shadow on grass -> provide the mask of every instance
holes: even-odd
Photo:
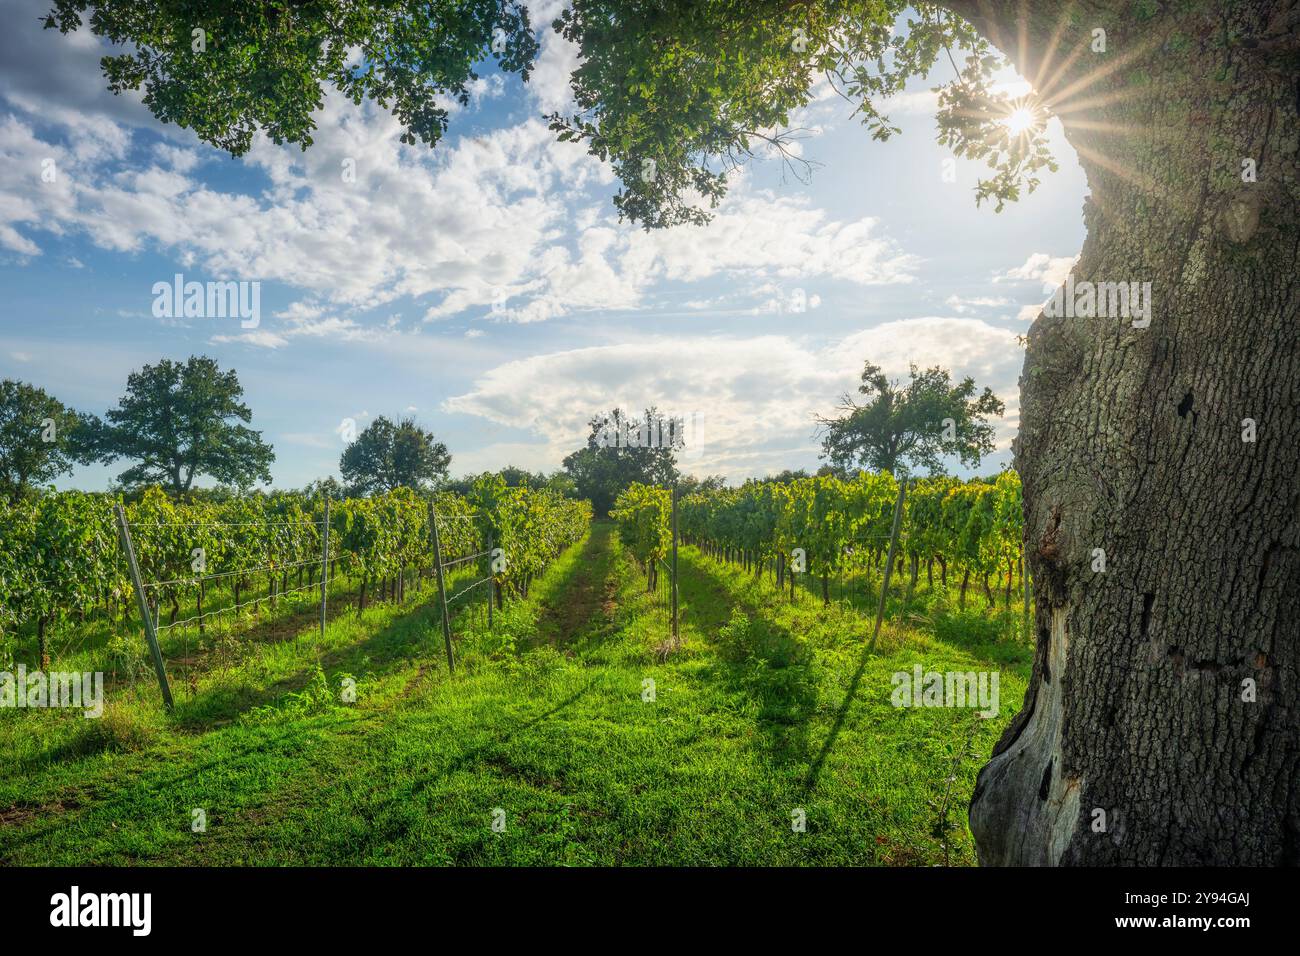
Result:
[[[835,719],[817,755],[811,764],[803,783],[805,793],[810,794],[816,785],[822,769],[844,725],[869,661],[873,653],[868,644],[862,650],[858,664],[844,697],[836,713]]]
[[[594,677],[571,695],[530,718],[489,733],[487,737],[452,757],[443,764],[414,782],[412,786],[366,807],[366,815],[371,819],[380,819],[390,807],[404,803],[427,790],[438,782],[459,773],[480,767],[497,772],[501,759],[497,753],[501,747],[532,728],[564,711],[587,695],[599,681]],[[431,718],[416,718],[417,726],[420,721]]]
[[[170,604],[162,609],[160,640],[164,657],[170,666],[181,665],[192,656],[202,662],[206,646],[217,636],[236,638],[261,637],[262,632],[272,632],[270,639],[259,642],[272,643],[282,633],[293,633],[319,618],[318,581],[313,592],[295,591],[292,598],[282,592],[277,594],[279,602],[268,615],[269,596],[261,592],[248,594],[244,600],[254,603],[252,613],[246,610],[233,620],[220,616],[229,612],[235,602],[230,587],[214,589],[208,593],[204,611],[216,623],[208,625],[207,633],[201,633],[196,625],[188,625],[178,630],[172,630]],[[121,619],[98,608],[81,620],[67,619],[50,634],[53,663],[60,665],[76,663],[86,656],[107,672],[106,688],[119,686],[112,661],[99,661],[93,656],[105,654],[112,639],[118,637],[143,640],[143,627],[135,613],[133,599],[130,611]],[[331,578],[332,585],[327,608],[327,620],[333,620],[356,608],[360,581],[340,573]],[[30,668],[36,667],[35,635],[23,632],[22,643],[30,646],[30,654],[24,657]],[[178,616],[181,620],[197,614],[197,607],[187,601],[180,604]],[[141,646],[139,663],[147,667],[145,652]],[[302,601],[303,593],[311,593],[313,597]]]
[[[175,671],[171,675],[176,707],[165,723],[176,732],[193,735],[209,732],[233,722],[250,711],[285,701],[288,695],[304,690],[315,676],[317,663],[327,671],[386,673],[385,665],[410,660],[415,653],[430,655],[436,668],[444,645],[429,599],[437,594],[433,589],[407,596],[416,603],[363,640],[318,654],[310,660],[310,646],[305,647],[297,668],[265,686],[254,686],[255,674],[235,671],[232,683],[217,682],[193,696],[186,695]],[[127,752],[146,749],[157,733],[146,733],[144,718],[134,718],[129,709],[111,719],[88,722],[82,731],[39,753],[16,761],[10,768],[21,775],[50,765],[82,759],[108,752]],[[301,643],[315,640],[311,627],[315,612],[304,614],[299,634],[291,640]],[[255,654],[268,643],[256,639],[241,646]],[[252,653],[237,662],[239,668],[252,666]],[[218,669],[211,665],[202,672],[210,676]]]
[[[11,862],[16,851],[37,844],[53,832],[70,826],[69,814],[83,827],[96,820],[103,821],[94,829],[105,834],[121,820],[130,821],[155,812],[158,803],[168,804],[168,795],[180,786],[212,772],[220,780],[231,780],[243,769],[255,765],[278,753],[303,752],[305,739],[325,729],[341,728],[363,722],[370,715],[349,711],[341,711],[311,725],[273,726],[257,728],[258,733],[244,744],[233,746],[229,753],[197,763],[154,765],[115,786],[106,799],[98,799],[97,794],[84,787],[72,786],[35,809],[57,806],[63,811],[34,816],[29,824],[16,832],[8,832],[0,846],[0,861]],[[102,778],[96,783],[107,783]]]
[[[14,854],[49,837],[50,833],[75,821],[79,824],[138,818],[154,802],[178,785],[210,773],[229,780],[277,754],[308,751],[307,742],[322,733],[354,727],[374,718],[375,714],[338,709],[299,714],[287,709],[284,723],[271,722],[239,727],[239,732],[251,735],[247,743],[228,739],[219,746],[231,748],[223,756],[193,763],[180,755],[181,767],[143,762],[154,755],[141,750],[142,764],[121,767],[127,782],[115,787],[109,799],[100,799],[77,784],[64,788],[38,803],[14,806],[13,811],[34,810],[34,814],[19,816],[25,821],[20,831],[7,833],[0,860],[14,859]],[[440,668],[444,643],[434,605],[425,602],[395,617],[362,641],[320,654],[319,664],[328,671],[368,672],[381,675],[391,671],[390,664],[407,662],[416,656],[429,658],[429,668]],[[215,687],[193,698],[178,701],[171,722],[173,729],[198,734],[220,730],[253,709],[287,701],[288,695],[307,686],[316,674],[316,660],[302,660],[300,668],[265,687]],[[28,770],[115,749],[110,735],[86,733],[25,763]],[[478,755],[567,707],[590,689],[590,684],[565,701],[470,751],[442,771],[447,774],[473,762]]]
[[[757,704],[756,727],[763,732],[772,757],[780,762],[801,762],[809,759],[809,720],[816,711],[818,698],[818,672],[814,665],[814,653],[809,643],[775,622],[733,590],[727,574],[713,567],[706,559],[693,556],[685,563],[689,573],[679,577],[679,590],[683,604],[690,607],[694,626],[705,633],[712,633],[719,660],[704,671],[729,690],[743,694]],[[716,599],[720,590],[724,600]]]
[[[409,662],[413,656],[429,655],[432,667],[437,667],[444,645],[435,603],[430,600],[438,592],[432,591],[415,596],[416,604],[361,641],[319,653],[316,661],[303,661],[301,668],[261,688],[216,686],[188,699],[177,701],[173,721],[176,729],[200,732],[234,719],[255,708],[269,705],[291,693],[303,690],[315,675],[317,662],[325,671],[346,671],[354,673],[364,668],[380,675],[387,673],[389,664]],[[301,642],[314,640],[314,636],[299,634],[295,640]]]

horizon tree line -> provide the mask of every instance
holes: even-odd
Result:
[[[131,494],[155,484],[177,497],[221,497],[248,491],[258,482],[270,484],[274,450],[251,425],[252,415],[234,369],[223,371],[211,357],[193,356],[183,362],[165,359],[129,374],[124,397],[101,417],[74,410],[35,385],[7,379],[0,381],[0,494],[13,503],[78,466],[126,460],[132,464],[117,476],[115,489]],[[941,475],[945,456],[972,467],[995,447],[990,415],[1001,415],[1004,405],[987,387],[979,395],[970,376],[954,385],[947,369],[911,367],[908,384],[888,380],[879,367],[866,362],[858,391],[868,398],[861,404],[844,395],[836,417],[818,417],[824,464],[816,473],[847,476],[859,468],[897,471],[919,466]],[[612,421],[624,426],[657,422],[664,416],[652,405],[638,418],[617,408],[591,417],[586,445],[564,457],[561,468],[549,474],[507,465],[498,472],[509,487],[550,488],[591,501],[597,515],[606,515],[618,494],[633,483],[679,486],[684,493],[726,486],[723,475],[689,476],[678,467],[679,445],[664,443],[627,447],[605,441]],[[310,482],[304,491],[339,496],[367,496],[406,487],[417,490],[469,488],[476,475],[450,478],[451,454],[446,445],[409,415],[395,420],[381,415],[368,424],[340,454],[339,475]],[[785,482],[809,475],[807,471],[787,469],[759,480]],[[194,485],[200,476],[216,480],[214,489]]]

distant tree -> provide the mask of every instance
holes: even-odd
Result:
[[[719,490],[726,487],[726,480],[724,476],[718,475],[709,475],[703,478],[692,475],[680,477],[677,483],[679,495],[683,496],[697,492],[706,492]]]
[[[646,410],[642,419],[632,419],[616,408],[610,415],[597,415],[588,422],[591,430],[586,446],[563,459],[564,471],[572,478],[579,497],[590,500],[596,515],[606,515],[620,492],[634,482],[666,486],[679,478],[674,451],[659,424],[663,419],[653,407]],[[635,444],[623,444],[624,425],[628,435]],[[654,433],[651,441],[645,441],[650,432]],[[636,439],[639,427],[643,437]]]
[[[207,488],[193,487],[183,496],[187,502],[204,502],[218,504],[228,502],[233,499],[246,496],[250,493],[247,488],[231,484],[218,484]]]
[[[522,487],[532,489],[544,487],[547,483],[547,476],[541,472],[532,472],[512,465],[508,465],[497,471],[487,471],[477,474],[468,474],[445,483],[441,487],[448,491],[463,495],[469,495],[476,482],[482,478],[499,476],[507,487]]]
[[[927,469],[932,474],[944,474],[943,457],[956,455],[964,465],[973,466],[994,449],[994,430],[987,418],[1004,413],[1004,403],[987,387],[978,396],[973,378],[967,377],[954,386],[948,371],[937,366],[921,371],[914,364],[910,368],[910,381],[905,385],[887,379],[880,367],[867,362],[858,391],[870,400],[860,405],[847,395],[842,398],[840,417],[819,419],[824,431],[822,458],[828,458],[835,469],[850,471],[858,467],[895,472],[908,465]]]
[[[513,466],[506,466],[498,472],[508,487],[521,487],[533,489],[541,487],[545,482],[545,476],[541,473],[534,473],[527,470]]]
[[[0,494],[13,504],[36,487],[72,470],[73,464],[85,464],[92,460],[86,445],[86,434],[91,418],[77,413],[38,387],[9,379],[0,381]]]
[[[338,500],[346,497],[346,488],[340,481],[332,476],[328,476],[322,479],[316,479],[308,483],[302,490],[302,494],[309,498],[318,498],[327,496],[334,500]]]
[[[557,470],[545,478],[544,487],[571,499],[580,497],[576,483],[570,475],[561,470]]]
[[[809,478],[808,472],[803,469],[785,469],[764,479],[770,482],[780,484],[787,484],[799,479]]]
[[[380,415],[344,451],[340,460],[340,471],[352,494],[367,495],[391,491],[399,487],[422,490],[439,483],[447,477],[451,457],[445,444],[438,442],[432,432],[419,427],[413,419],[408,417],[396,423]]]
[[[533,490],[548,489],[571,498],[579,497],[576,485],[571,476],[560,469],[548,475],[541,471],[533,472],[513,466],[506,466],[498,471],[467,475],[451,480],[441,487],[464,496],[470,494],[476,481],[483,477],[500,476],[508,487],[526,487]]]
[[[272,447],[261,440],[261,433],[245,426],[251,421],[251,411],[242,401],[243,389],[234,370],[222,372],[215,361],[203,356],[191,356],[185,363],[165,359],[128,376],[127,393],[116,408],[107,412],[105,421],[94,420],[91,440],[96,458],[108,462],[121,458],[138,462],[118,477],[124,487],[157,483],[178,495],[189,492],[196,477],[205,474],[221,482],[247,488],[257,481],[271,482],[269,466],[275,459]]]

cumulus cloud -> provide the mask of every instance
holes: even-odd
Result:
[[[1077,256],[1053,257],[1046,253],[1032,253],[1021,266],[1010,269],[994,276],[994,282],[1022,282],[1038,280],[1042,283],[1044,292],[1052,292],[1063,283],[1077,260]]]
[[[1063,284],[1077,260],[1077,256],[1053,257],[1046,253],[1032,253],[1022,265],[995,275],[993,282],[1030,282],[1037,281],[1041,283],[1041,290],[1044,295],[1049,295]],[[1021,305],[1018,310],[1016,318],[1022,322],[1032,322],[1042,310],[1044,302],[1040,302]]]
[[[215,165],[232,163],[185,131],[159,124],[136,98],[107,94],[97,60],[109,46],[84,29],[65,37],[40,30],[36,0],[6,0],[16,13],[31,12],[32,28],[0,37],[6,64],[28,64],[27,71],[7,69],[0,123],[0,152],[16,175],[0,183],[0,247],[23,259],[39,256],[50,237],[84,236],[99,248],[123,253],[160,252],[200,278],[257,280],[288,284],[323,309],[319,316],[282,316],[280,329],[243,340],[273,348],[293,336],[357,337],[360,314],[412,296],[429,322],[463,314],[525,324],[574,313],[646,308],[664,283],[695,283],[718,275],[750,284],[821,277],[865,285],[908,282],[918,262],[887,238],[874,218],[838,219],[802,197],[753,190],[741,174],[712,225],[649,233],[616,221],[609,200],[615,186],[611,171],[577,144],[557,143],[539,114],[564,107],[578,51],[549,27],[563,5],[555,0],[529,4],[543,46],[525,95],[536,113],[520,122],[474,135],[453,135],[435,150],[400,144],[401,124],[385,109],[326,92],[311,150],[275,145],[261,135],[233,168],[252,175],[209,177]],[[503,93],[503,78],[490,75],[474,85],[472,105]],[[770,308],[765,295],[753,293],[747,308]]]
[[[355,314],[407,297],[421,299],[427,321],[468,313],[511,322],[536,322],[575,312],[642,308],[660,283],[689,283],[720,275],[753,282],[821,276],[866,285],[908,281],[918,260],[899,249],[872,218],[839,220],[802,198],[751,190],[740,175],[712,225],[649,234],[617,221],[611,210],[612,172],[577,144],[557,143],[539,114],[564,107],[578,50],[549,28],[562,4],[549,0],[529,5],[543,47],[526,91],[535,116],[479,135],[451,137],[434,150],[400,144],[401,124],[385,109],[326,92],[311,150],[274,145],[261,135],[238,164],[261,175],[217,184],[205,174],[220,154],[195,142],[191,133],[157,123],[139,102],[105,93],[97,59],[108,46],[84,29],[66,37],[37,30],[22,44],[7,33],[0,46],[31,70],[15,72],[1,94],[13,112],[0,115],[0,152],[18,175],[0,185],[0,247],[25,258],[40,256],[45,237],[84,234],[97,247],[118,252],[158,251],[206,277],[282,282],[329,306],[336,315],[314,320],[290,317],[279,335],[356,335]],[[502,77],[490,76],[474,85],[474,102],[502,94]]]
[[[16,107],[50,121],[125,142],[127,135],[119,126],[177,131],[177,127],[163,127],[143,105],[141,92],[131,90],[116,96],[108,90],[99,63],[101,57],[114,51],[111,45],[84,28],[66,36],[44,28],[42,22],[52,5],[44,0],[0,0],[0,14],[7,27],[0,32],[0,63],[4,64],[5,81],[0,96]]]
[[[979,309],[988,309],[1011,305],[1011,300],[1001,297],[978,296],[966,298],[955,294],[949,296],[944,303],[958,313],[965,313]]]
[[[630,238],[627,260],[642,270],[676,281],[695,281],[720,272],[786,278],[823,276],[867,286],[910,282],[920,259],[904,252],[891,240],[881,236],[879,220],[871,217],[838,221],[806,200],[763,191],[751,193],[743,189],[724,205],[707,227],[634,233]]]
[[[443,411],[475,416],[496,425],[523,429],[538,436],[532,461],[555,468],[565,454],[584,443],[590,417],[613,407],[639,411],[652,405],[687,420],[688,446],[682,465],[694,473],[723,473],[736,480],[786,465],[792,453],[814,458],[817,450],[816,417],[833,414],[839,396],[856,389],[864,362],[869,359],[893,377],[906,377],[910,362],[922,367],[938,364],[989,386],[1007,402],[1008,414],[999,426],[1000,443],[1007,445],[1018,417],[1017,380],[1022,355],[1012,332],[969,318],[925,317],[884,323],[819,348],[783,334],[744,338],[716,335],[661,337],[535,355],[503,363],[481,375],[469,391],[444,401]]]
[[[383,109],[327,95],[314,146],[305,153],[258,138],[244,162],[265,175],[268,185],[258,192],[215,189],[201,177],[197,152],[165,144],[132,166],[121,162],[125,146],[104,141],[99,149],[79,150],[75,145],[92,132],[64,130],[69,147],[37,134],[33,121],[12,115],[0,121],[0,149],[32,178],[28,185],[0,189],[0,245],[24,256],[40,255],[40,233],[84,233],[99,247],[119,251],[162,250],[187,268],[207,271],[212,277],[284,282],[343,312],[373,309],[407,296],[430,300],[424,318],[435,320],[471,311],[509,322],[536,322],[576,312],[641,308],[660,282],[692,283],[718,275],[752,280],[824,277],[867,286],[910,281],[919,260],[885,236],[875,218],[837,219],[806,198],[749,189],[742,177],[710,225],[647,233],[616,221],[609,208],[610,171],[574,144],[557,143],[540,119],[445,143],[435,151],[400,145],[401,125]],[[54,182],[39,182],[46,159],[60,170]],[[316,329],[320,334],[354,332],[345,321]]]
[[[288,345],[288,340],[282,336],[267,330],[259,329],[252,331],[235,334],[219,334],[211,336],[209,341],[216,344],[235,343],[244,344],[273,349]]]
[[[536,27],[543,27],[541,38],[540,50],[527,86],[532,104],[542,114],[560,113],[567,116],[575,110],[569,76],[581,63],[578,46],[549,28],[560,5],[550,4],[555,8],[544,20],[539,14],[548,11],[535,9],[529,11]]]

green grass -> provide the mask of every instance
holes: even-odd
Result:
[[[866,655],[871,616],[802,593],[794,604],[751,576],[688,547],[681,551],[682,640],[671,643],[664,597],[645,593],[645,576],[603,522],[535,581],[528,600],[510,602],[488,631],[480,603],[457,617],[458,671],[450,677],[429,592],[334,619],[321,640],[310,622],[288,638],[242,645],[243,654],[208,654],[166,718],[145,681],[115,689],[103,721],[52,711],[13,711],[0,715],[0,745],[14,762],[0,784],[0,861],[9,864],[783,864],[920,865],[975,862],[964,815],[978,768],[1022,699],[1032,657],[1010,619],[948,610],[942,595],[920,594],[887,621],[876,654]],[[892,707],[890,675],[917,663],[929,670],[1000,670],[1001,713],[985,721],[969,709]],[[342,703],[336,690],[345,675],[357,680],[357,703]],[[194,808],[207,812],[207,832],[190,832]],[[795,810],[806,815],[806,832],[792,831]],[[503,811],[504,831],[492,829],[495,811]]]

